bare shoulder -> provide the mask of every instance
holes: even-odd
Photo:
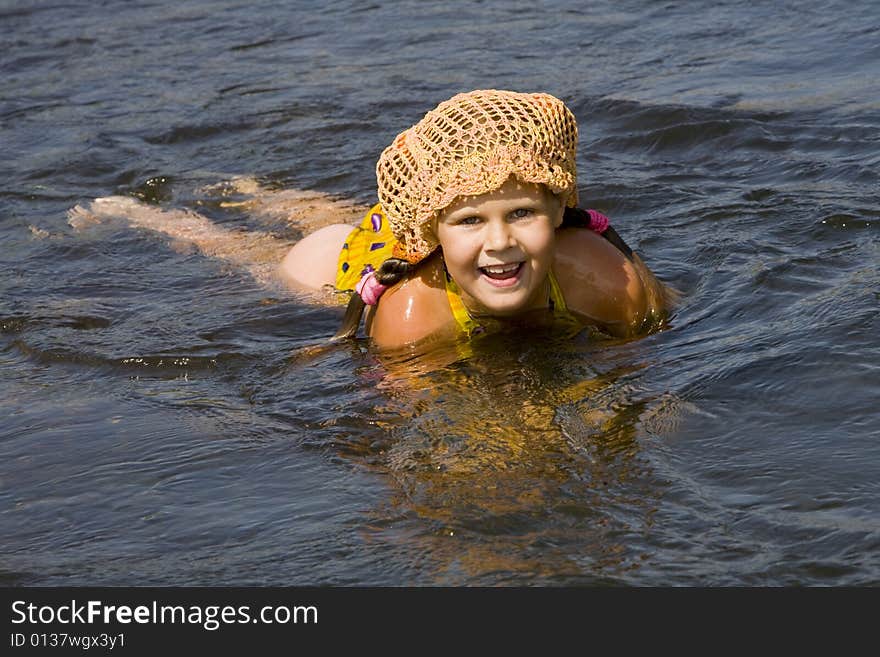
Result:
[[[652,321],[666,313],[666,304],[662,285],[635,253],[632,261],[605,239],[592,231],[576,228],[568,228],[557,231],[557,245],[554,269],[567,304],[570,310],[615,336],[628,337],[640,334],[652,327]]]
[[[435,254],[412,274],[385,292],[372,313],[367,317],[366,332],[380,348],[394,348],[434,338],[442,339],[454,337],[457,333],[457,326],[446,295],[444,271],[439,255]]]

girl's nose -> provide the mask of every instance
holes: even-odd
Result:
[[[487,231],[485,243],[486,250],[504,250],[512,244],[510,227],[506,221],[502,220],[490,220],[487,224]]]

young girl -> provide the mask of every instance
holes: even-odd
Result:
[[[577,125],[573,115],[561,100],[547,94],[481,90],[455,96],[428,113],[421,121],[396,137],[377,163],[378,201],[357,228],[340,224],[323,227],[297,243],[284,258],[280,274],[293,287],[316,290],[328,285],[355,292],[336,338],[350,337],[357,332],[365,304],[368,308],[365,331],[380,348],[391,348],[428,340],[471,335],[507,325],[558,320],[596,327],[614,336],[632,337],[661,326],[667,310],[667,291],[610,226],[605,216],[593,210],[577,210],[576,165]]]

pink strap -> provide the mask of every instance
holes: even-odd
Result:
[[[379,282],[374,271],[370,271],[364,275],[356,286],[356,292],[359,294],[366,305],[376,305],[379,299],[387,287]]]
[[[598,211],[591,209],[585,210],[589,216],[589,229],[590,229],[600,234],[604,233],[608,228],[610,221],[608,217]]]

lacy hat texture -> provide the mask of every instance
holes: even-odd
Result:
[[[433,221],[441,210],[451,204],[457,197],[483,194],[499,188],[513,174],[522,182],[544,184],[572,208],[577,204],[576,171],[577,124],[574,116],[561,100],[544,93],[524,93],[496,90],[478,90],[457,95],[437,106],[415,125],[397,136],[382,153],[376,167],[379,199],[397,241],[394,255],[415,264],[431,253],[438,245],[433,228]]]

